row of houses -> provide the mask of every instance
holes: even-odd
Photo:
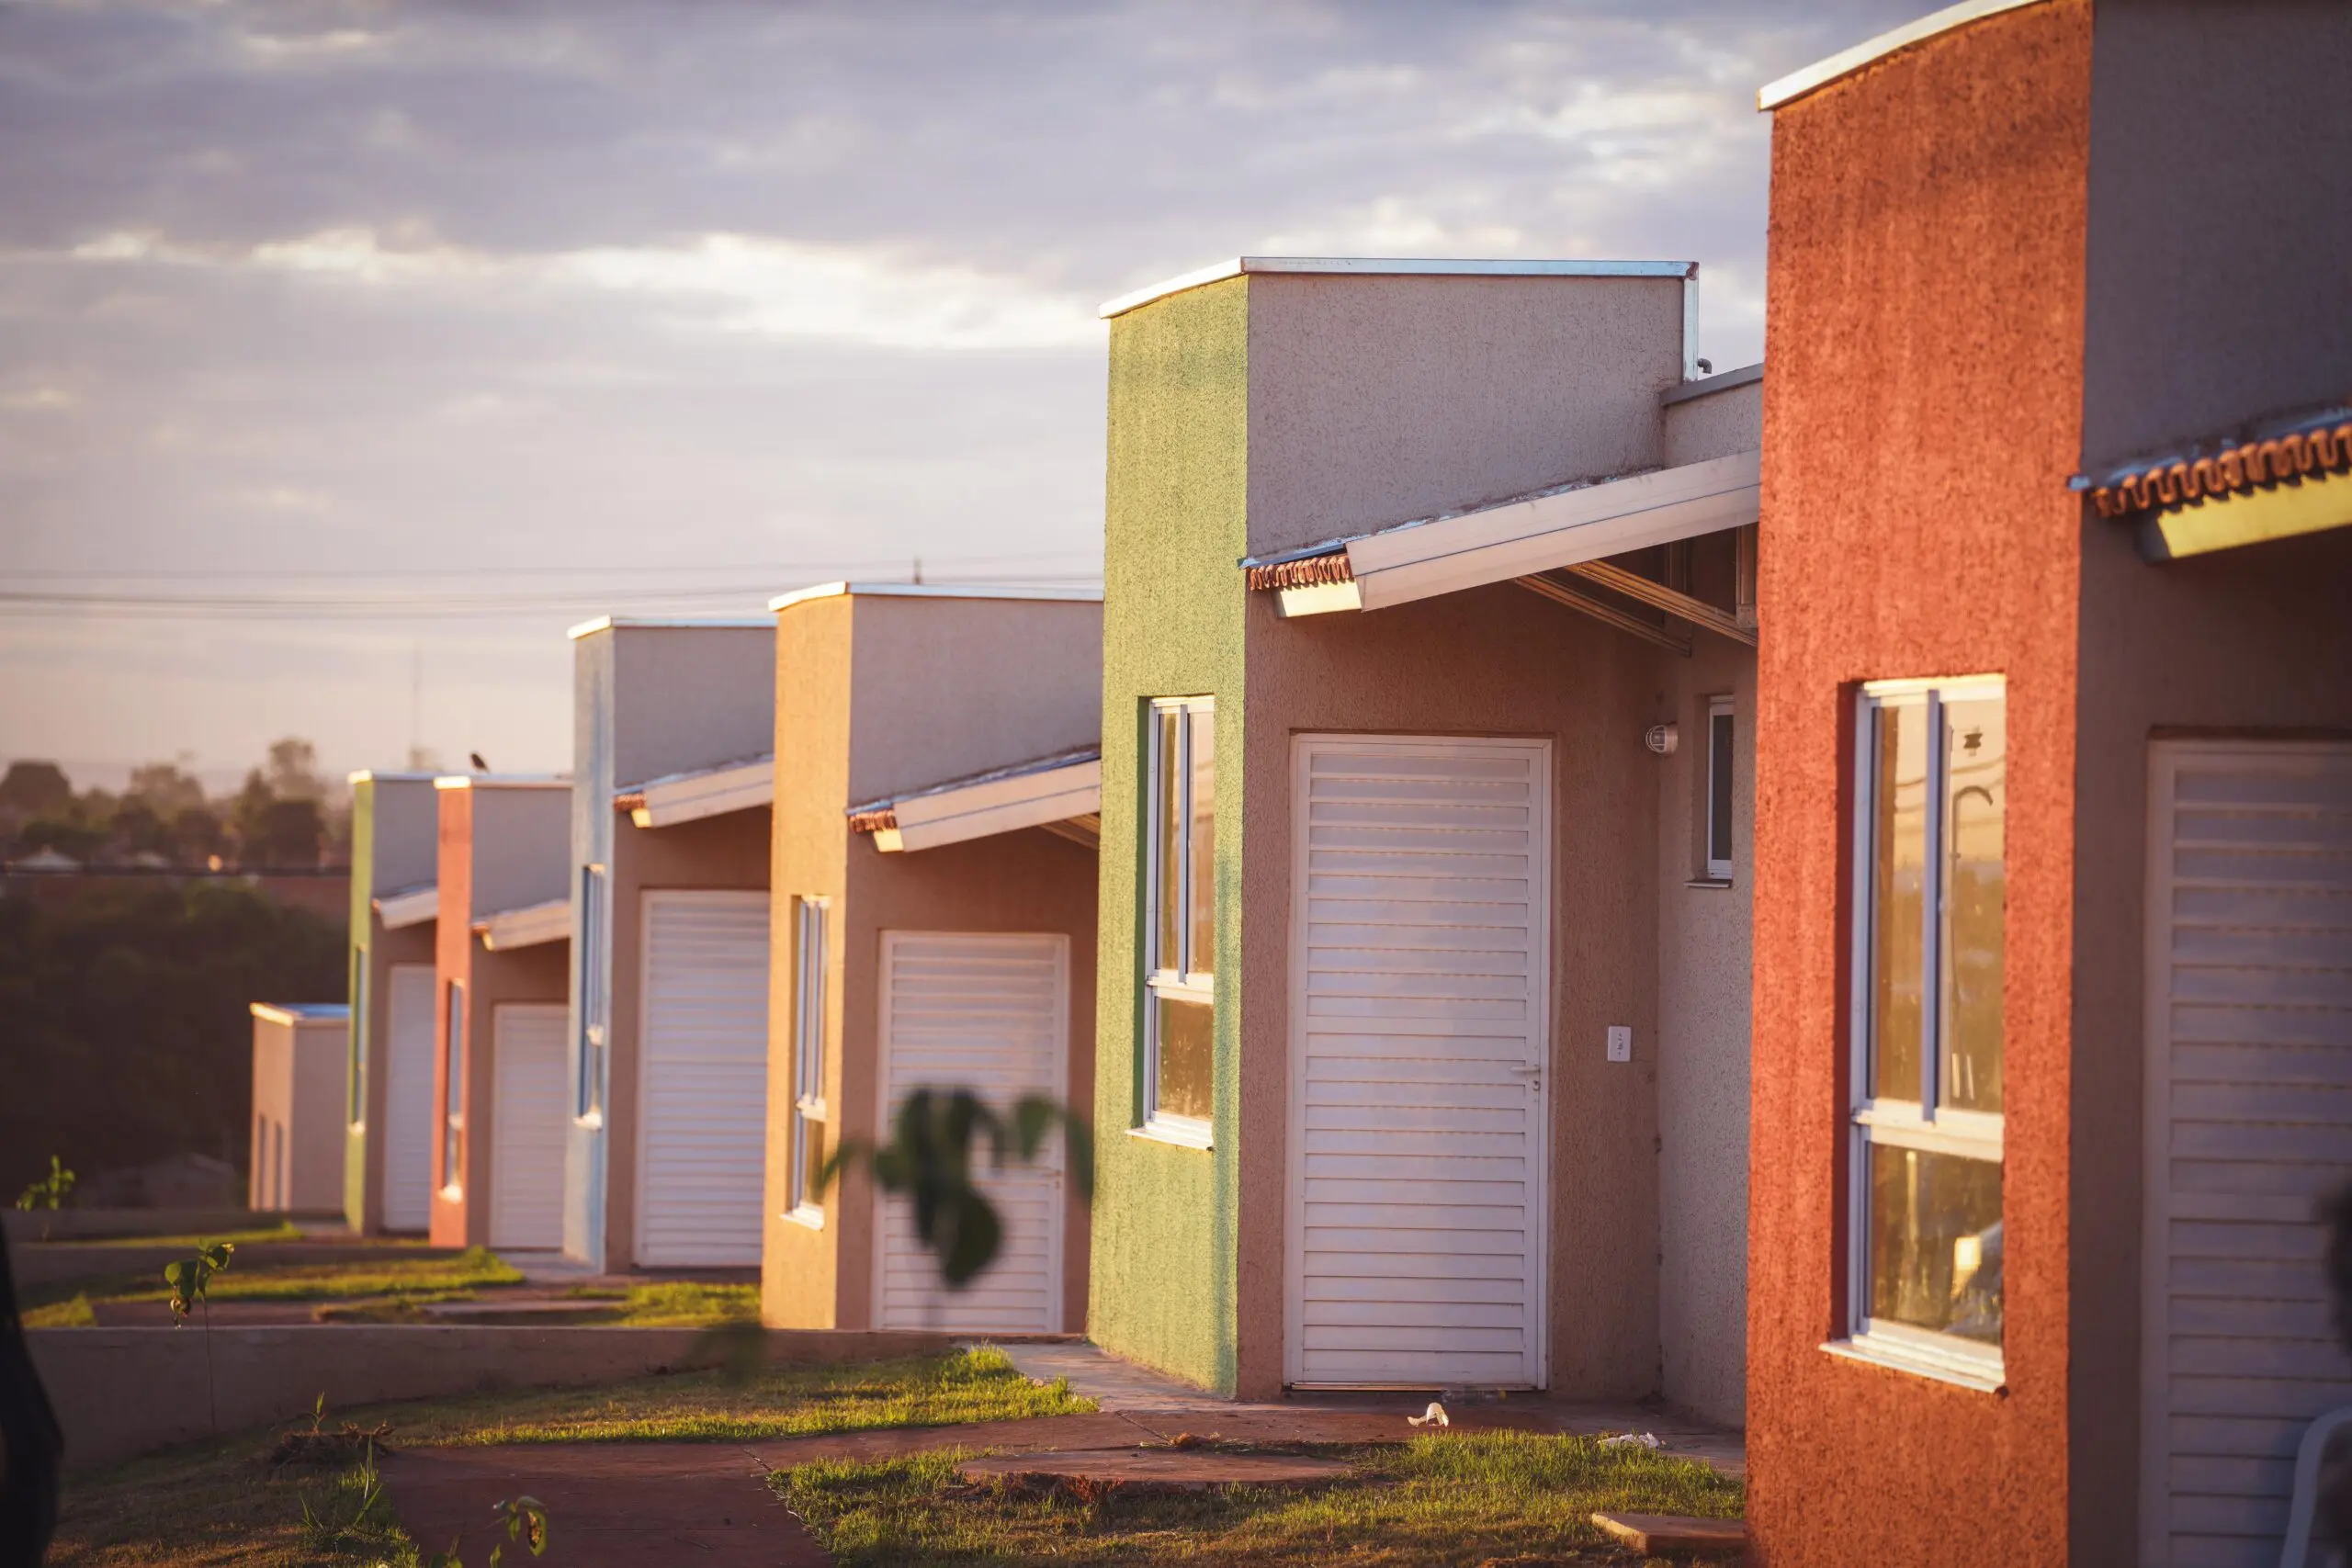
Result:
[[[2304,1426],[2352,1391],[2328,1325],[2313,1198],[2352,1176],[2352,126],[2337,94],[2352,17],[2307,6],[1976,0],[1774,84],[1769,365],[1713,374],[1695,359],[1695,265],[1244,258],[1112,301],[1103,593],[841,583],[782,596],[757,621],[597,621],[576,630],[575,756],[570,779],[357,777],[344,1207],[353,1225],[562,1252],[603,1269],[757,1265],[772,1325],[1073,1332],[1228,1396],[1314,1387],[1535,1388],[1575,1398],[1659,1397],[1748,1431],[1751,1534],[1774,1562],[2273,1562]],[[1006,1258],[971,1292],[943,1292],[906,1226],[859,1179],[819,1191],[815,1167],[922,1084],[1052,1094],[1092,1113],[1094,1201],[1053,1162],[997,1176]]]

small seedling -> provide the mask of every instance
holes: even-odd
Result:
[[[48,1176],[27,1186],[17,1197],[15,1206],[21,1211],[43,1210],[52,1212],[62,1208],[75,1184],[76,1177],[74,1172],[62,1167],[59,1156],[52,1155]],[[51,1224],[43,1222],[40,1239],[45,1242],[50,1238]]]
[[[340,1521],[313,1508],[307,1487],[301,1492],[302,1529],[307,1542],[314,1551],[330,1551],[366,1540],[371,1534],[372,1517],[384,1496],[384,1484],[374,1457],[372,1442],[367,1445],[356,1478],[359,1496],[350,1517]],[[323,1394],[317,1414],[322,1416]]]
[[[232,1243],[220,1242],[204,1249],[195,1257],[174,1261],[164,1269],[175,1328],[182,1325],[192,1310],[202,1312],[208,1390],[208,1407],[213,1431],[219,1430],[209,1328],[209,1286],[213,1275],[227,1269],[235,1247]]]
[[[535,1559],[544,1554],[548,1541],[550,1517],[545,1506],[528,1495],[519,1495],[514,1499],[502,1501],[493,1507],[493,1523],[504,1522],[508,1542],[522,1540]],[[448,1551],[434,1554],[427,1568],[464,1568],[458,1541],[453,1541]],[[494,1546],[487,1562],[487,1568],[500,1568],[504,1550],[503,1544]]]

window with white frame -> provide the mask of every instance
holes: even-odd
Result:
[[[1216,939],[1215,798],[1215,712],[1210,698],[1155,699],[1151,707],[1147,761],[1147,883],[1149,917],[1145,936],[1146,1003],[1144,1130],[1180,1143],[1206,1146],[1212,1132],[1214,1069],[1213,976]]]
[[[454,1191],[461,1188],[465,1098],[464,1093],[467,1051],[466,1030],[466,987],[454,981],[447,987],[444,1062],[445,1100],[444,1105],[443,1187]]]
[[[826,931],[827,899],[802,896],[795,899],[794,963],[794,1009],[792,1028],[793,1107],[791,1114],[787,1216],[809,1224],[822,1224],[818,1180],[824,1160],[824,1128],[828,1119],[824,1090],[827,950]]]
[[[1733,876],[1735,806],[1734,704],[1730,695],[1709,698],[1703,832],[1705,874],[1708,879],[1727,881]]]
[[[579,935],[576,968],[578,1015],[576,1113],[583,1121],[599,1115],[603,1106],[609,982],[605,964],[605,940],[606,871],[601,864],[581,866],[579,895]]]
[[[1998,676],[1941,682],[1888,682],[1865,686],[1857,717],[1854,1062],[1849,1141],[1850,1328],[1857,1347],[1928,1372],[1988,1385],[2000,1381],[2003,1313],[2003,1086],[2006,757],[2005,690]]]

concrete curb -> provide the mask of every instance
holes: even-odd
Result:
[[[331,1411],[379,1402],[445,1396],[494,1388],[588,1385],[662,1373],[713,1359],[715,1348],[703,1329],[554,1326],[300,1325],[217,1328],[210,1331],[210,1379],[220,1434],[306,1416],[322,1393]],[[180,1328],[81,1328],[28,1330],[32,1359],[65,1432],[68,1469],[101,1466],[214,1434],[207,1400],[206,1332],[195,1325]],[[967,1336],[910,1331],[763,1330],[763,1354],[770,1364],[847,1362],[948,1350]]]

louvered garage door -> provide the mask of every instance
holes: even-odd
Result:
[[[390,964],[387,992],[388,1055],[386,1068],[386,1104],[382,1111],[381,1134],[384,1139],[384,1225],[388,1230],[422,1232],[428,1228],[430,1217],[432,1143],[435,970],[429,964]]]
[[[561,1246],[565,1151],[570,1102],[566,1052],[568,1010],[561,1004],[505,1004],[493,1007],[493,1133],[489,1244],[497,1248],[551,1249]]]
[[[637,1201],[634,1257],[640,1266],[756,1266],[761,1260],[766,1076],[769,898],[764,892],[656,892],[644,895],[642,1027],[640,1036]]]
[[[1029,1093],[1068,1102],[1068,938],[1056,934],[994,934],[893,931],[883,933],[881,990],[885,1123],[915,1088],[967,1088],[1002,1112]],[[992,1269],[960,1291],[945,1290],[932,1255],[918,1244],[906,1199],[887,1200],[876,1266],[877,1327],[933,1327],[966,1332],[1057,1332],[1061,1321],[1063,1200],[1058,1139],[1051,1160],[980,1172],[978,1184],[996,1207],[1004,1234]]]
[[[2153,749],[2148,1025],[2149,1136],[2143,1561],[2154,1568],[2276,1564],[2285,1529],[2295,1447],[2312,1416],[2352,1401],[2352,1369],[2331,1337],[2314,1198],[2352,1176],[2352,748],[2305,743],[2160,742]]]
[[[1295,743],[1289,1255],[1285,1351],[1287,1380],[1306,1385],[1543,1386],[1543,1341],[1549,746],[1536,741],[1301,736]]]

